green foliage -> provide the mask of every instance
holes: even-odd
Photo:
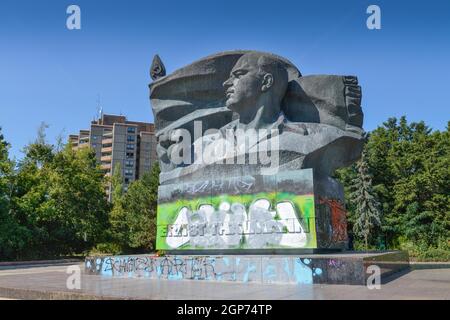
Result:
[[[120,252],[129,253],[147,252],[155,249],[156,233],[156,223],[157,193],[159,182],[159,165],[155,164],[150,172],[146,172],[140,179],[131,183],[126,193],[123,192],[122,181],[120,174],[120,167],[116,167],[112,180],[113,198],[113,207],[110,218],[112,227],[111,232],[112,240],[115,245],[121,248]]]
[[[123,178],[121,172],[121,168],[120,163],[117,163],[113,169],[113,174],[111,178],[111,182],[110,187],[111,191],[111,200],[113,205],[111,211],[109,220],[110,220],[111,229],[109,231],[109,240],[115,247],[113,248],[120,248],[119,251],[122,251],[125,246],[126,248],[127,240],[127,232],[126,215],[125,211],[123,207],[124,203],[124,195]]]
[[[9,245],[14,250],[0,252],[0,259],[31,259],[52,257],[60,255],[70,255],[88,250],[95,244],[102,239],[104,231],[107,227],[108,202],[105,197],[103,175],[92,151],[88,149],[75,152],[68,146],[57,153],[51,145],[45,143],[45,136],[43,132],[46,126],[41,126],[37,140],[26,147],[24,158],[9,178],[10,187],[9,208],[9,218],[13,220],[17,226],[13,235],[7,235]]]
[[[109,241],[107,242],[102,242],[97,244],[93,249],[89,251],[89,255],[93,256],[100,255],[118,255],[122,253],[122,247],[116,243]]]
[[[36,259],[86,253],[90,251],[94,253],[105,252],[113,254],[129,252],[147,252],[154,248],[156,233],[156,215],[157,193],[159,178],[159,166],[154,166],[151,173],[147,173],[138,181],[133,182],[126,193],[122,180],[120,166],[116,167],[112,179],[106,178],[100,168],[93,150],[85,148],[73,152],[71,144],[64,146],[60,143],[57,148],[46,142],[45,130],[48,126],[43,122],[38,130],[37,139],[24,148],[25,157],[16,165],[8,158],[9,145],[0,133],[0,260],[11,259]],[[111,198],[113,205],[109,204],[105,191],[108,184],[112,189]]]
[[[422,261],[430,261],[435,262],[446,261],[450,261],[450,249],[447,245],[447,248],[441,248],[437,247],[437,248],[430,247],[425,250],[420,252],[415,256],[412,258],[416,257],[417,260]]]
[[[413,252],[443,252],[449,249],[439,244],[444,243],[448,244],[450,219],[450,133],[448,125],[445,131],[433,131],[422,122],[408,124],[404,116],[399,120],[391,118],[369,134],[365,148],[365,160],[367,164],[367,171],[372,177],[374,196],[380,201],[383,214],[381,220],[381,228],[374,229],[369,236],[368,242],[378,248],[406,248]],[[349,225],[354,224],[357,216],[357,203],[350,197],[352,181],[358,173],[355,165],[338,171],[337,176],[344,185],[347,197],[347,208],[349,212]]]
[[[157,194],[159,181],[159,165],[154,165],[151,172],[147,172],[138,180],[132,183],[125,196],[124,203],[124,209],[126,213],[126,221],[128,228],[128,243],[129,247],[138,250],[147,252],[155,249],[156,233]]]
[[[120,163],[117,163],[114,168],[113,170],[113,174],[111,180],[111,199],[113,203],[117,203],[117,205],[121,205],[120,201],[122,200],[124,193],[123,178],[121,172],[121,167]],[[113,210],[117,208],[115,207],[114,206]]]
[[[402,244],[402,249],[408,251],[410,256],[411,260],[422,261],[450,261],[450,244],[446,241],[440,241],[436,247],[429,246],[424,242],[419,242],[419,243],[408,241],[405,239],[403,239]]]
[[[3,257],[9,257],[14,258],[17,252],[21,250],[25,247],[29,234],[25,228],[19,225],[12,215],[11,204],[14,177],[13,176],[13,162],[9,160],[8,154],[9,144],[5,141],[0,129],[0,260]]]
[[[31,259],[83,253],[90,250],[94,253],[105,252],[113,254],[147,252],[155,249],[157,195],[159,167],[155,166],[139,180],[131,183],[125,192],[119,167],[109,181],[104,177],[93,151],[89,149],[72,150],[70,145],[55,147],[45,141],[46,124],[42,123],[35,141],[24,148],[25,157],[17,164],[8,158],[9,145],[0,133],[0,259]],[[369,134],[365,145],[363,161],[337,172],[336,176],[344,185],[347,203],[349,234],[355,231],[355,248],[406,249],[414,259],[434,261],[449,260],[450,250],[450,122],[445,131],[433,131],[422,122],[409,124],[403,116],[400,120],[391,118]],[[111,204],[107,201],[105,189],[109,183],[112,189]]]
[[[362,157],[356,164],[357,173],[355,178],[351,182],[351,187],[352,191],[349,196],[350,201],[355,204],[355,212],[356,218],[354,221],[353,229],[356,235],[364,238],[365,248],[368,249],[368,240],[370,233],[374,227],[380,225],[380,218],[381,214],[379,208],[379,204],[374,193],[372,185],[372,179],[368,171],[368,166],[365,157],[365,152],[363,152]]]

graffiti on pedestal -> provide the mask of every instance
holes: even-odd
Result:
[[[314,248],[316,244],[315,239],[314,212],[314,195],[297,195],[293,194],[272,192],[253,195],[224,195],[213,197],[205,197],[192,200],[180,200],[176,202],[160,204],[158,208],[158,226],[157,249],[163,250],[176,249],[205,249],[209,248],[222,249],[300,248]]]
[[[315,209],[312,169],[304,169],[270,176],[256,175],[247,175],[236,177],[226,177],[185,183],[160,186],[158,196],[157,232],[156,249],[161,250],[246,249],[301,248],[316,248]]]
[[[347,213],[345,209],[343,204],[339,201],[332,199],[320,198],[319,203],[327,205],[330,210],[331,222],[331,228],[332,232],[331,237],[331,241],[334,243],[347,241],[347,221],[346,217]]]
[[[263,257],[257,259],[245,257],[231,256],[166,256],[162,257],[154,256],[118,256],[114,257],[107,257],[87,258],[85,264],[86,272],[93,274],[98,274],[103,276],[126,277],[142,277],[154,279],[181,280],[201,280],[224,281],[280,283],[313,284],[315,277],[321,277],[323,272],[321,267],[314,266],[312,259],[295,257],[283,257],[279,258]]]

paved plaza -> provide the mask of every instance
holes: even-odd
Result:
[[[66,284],[69,276],[66,272],[68,267],[75,264],[71,264],[35,266],[12,266],[0,268],[0,297],[4,299],[8,298],[23,299],[177,299],[185,300],[210,299],[219,299],[223,300],[234,299],[280,300],[287,299],[435,299],[450,300],[450,268],[432,268],[418,269],[414,268],[409,272],[397,276],[377,289],[369,290],[366,286],[350,285],[286,285],[222,282],[215,282],[184,280],[180,281],[168,280],[157,280],[138,278],[112,278],[94,275],[81,275],[81,289],[69,290]],[[83,271],[84,265],[79,263],[79,268]]]

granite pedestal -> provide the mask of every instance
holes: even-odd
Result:
[[[172,280],[223,281],[232,282],[273,284],[340,284],[365,285],[369,276],[373,275],[375,269],[380,271],[381,280],[395,273],[409,268],[409,258],[407,253],[403,251],[390,251],[386,252],[373,252],[367,253],[351,252],[328,254],[276,255],[169,255],[163,256],[149,255],[109,256],[87,257],[85,261],[85,274],[98,275],[106,277],[136,277],[153,279]]]

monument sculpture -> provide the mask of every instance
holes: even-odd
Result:
[[[157,249],[178,252],[193,250],[200,252],[274,252],[288,250],[344,249],[347,245],[346,223],[343,191],[342,186],[331,177],[336,169],[349,165],[360,157],[363,144],[361,89],[355,76],[316,75],[305,76],[288,60],[273,54],[253,51],[229,51],[206,57],[168,75],[154,76],[154,70],[165,70],[158,56],[151,67],[153,81],[149,86],[158,139],[157,151],[161,168],[157,222]]]
[[[156,248],[160,255],[96,256],[85,258],[86,273],[112,277],[144,277],[153,279],[230,281],[247,282],[303,284],[324,283],[365,285],[375,264],[383,276],[408,268],[408,254],[400,251],[366,253],[356,252],[321,254],[328,251],[340,251],[348,247],[343,188],[333,177],[334,170],[351,164],[361,156],[363,142],[361,89],[355,76],[319,75],[303,76],[291,62],[274,54],[252,51],[228,51],[209,56],[168,74],[160,58],[155,56],[150,71],[153,81],[149,86],[158,139],[157,152],[161,169],[158,199]]]

